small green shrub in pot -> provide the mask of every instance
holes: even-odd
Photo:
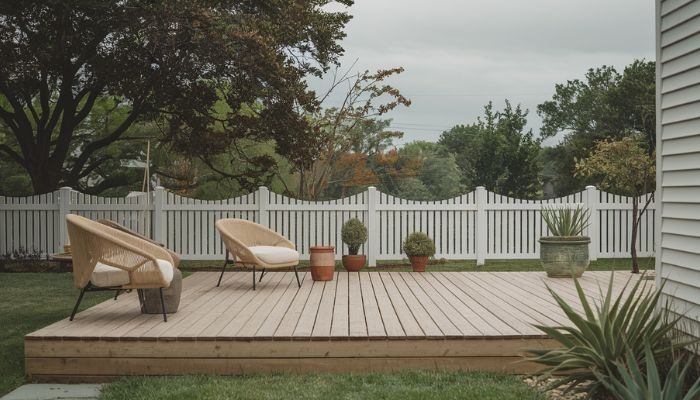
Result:
[[[344,255],[342,259],[344,268],[349,271],[358,271],[362,269],[366,262],[366,255],[358,255],[359,249],[367,241],[367,230],[364,224],[357,218],[352,218],[345,222],[341,230],[342,242],[348,246],[348,255]]]
[[[573,208],[552,205],[543,208],[541,212],[543,220],[550,232],[551,236],[540,237],[540,258],[543,268],[549,277],[580,277],[589,265],[589,254],[588,249],[590,238],[582,235],[583,231],[589,226],[590,212],[579,205]]]
[[[423,272],[428,261],[428,258],[433,256],[435,253],[435,245],[432,239],[424,233],[420,232],[416,232],[409,234],[403,244],[403,250],[408,256],[414,271],[417,272]]]

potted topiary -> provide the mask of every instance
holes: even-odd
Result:
[[[432,239],[424,233],[420,232],[416,232],[409,234],[403,244],[403,250],[408,256],[414,272],[424,272],[429,257],[433,256],[435,253],[435,245]]]
[[[359,271],[365,266],[366,260],[366,255],[358,255],[359,248],[367,239],[367,230],[363,223],[356,218],[349,219],[351,220],[346,221],[341,230],[342,241],[348,246],[348,255],[343,255],[342,262],[346,270],[354,272]]]
[[[543,207],[542,212],[542,217],[550,232],[551,236],[547,236],[539,238],[541,264],[549,277],[580,277],[589,265],[589,248],[590,238],[581,234],[589,226],[590,211],[578,205],[574,208],[558,207]]]

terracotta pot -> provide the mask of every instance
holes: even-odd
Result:
[[[366,255],[344,255],[342,258],[342,262],[344,267],[347,271],[354,272],[361,271],[359,270],[363,269],[366,263]]]
[[[428,262],[428,256],[409,256],[409,259],[414,272],[425,272],[425,269]]]
[[[335,268],[335,251],[334,246],[312,246],[310,249],[310,268],[313,281],[329,281],[333,279]]]

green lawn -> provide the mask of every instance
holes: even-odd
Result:
[[[72,273],[0,273],[0,315],[2,319],[0,326],[0,397],[24,382],[24,352],[23,339],[24,335],[68,316],[71,311],[79,291],[73,286]],[[87,293],[81,305],[81,309],[87,308],[109,297],[110,293]]]
[[[484,266],[476,266],[475,260],[459,260],[433,263],[427,266],[427,271],[489,271],[493,272],[500,271],[542,271],[539,259],[530,259],[526,260],[487,260]],[[600,259],[596,261],[592,261],[588,269],[597,271],[604,270],[631,270],[631,259]],[[193,271],[210,270],[215,271],[220,270],[222,262],[218,261],[182,260],[181,269]],[[407,260],[393,260],[389,261],[379,261],[377,268],[370,269],[374,271],[410,271],[411,267]],[[640,270],[654,269],[655,263],[655,258],[639,258]],[[301,261],[299,269],[303,270],[308,268],[308,261]],[[337,262],[336,267],[342,269],[342,264]]]
[[[244,377],[215,377],[203,376],[148,378],[129,378],[112,383],[104,388],[102,398],[106,400],[128,399],[132,400],[147,399],[189,400],[206,399],[399,399],[462,399],[487,400],[546,399],[543,395],[530,388],[518,376],[484,373],[412,372],[356,375],[351,374],[255,375]]]
[[[282,393],[302,393],[309,398],[325,396],[336,397],[350,388],[359,390],[357,397],[402,398],[423,398],[429,395],[439,398],[539,398],[521,384],[518,378],[501,375],[470,373],[461,374],[447,373],[423,373],[419,374],[394,374],[305,376],[265,375],[241,378],[216,378],[194,377],[168,378],[136,378],[124,380],[107,387],[106,398],[116,398],[130,390],[128,398],[206,398],[208,393],[211,397],[273,398]],[[68,316],[78,294],[70,273],[0,273],[0,313],[2,320],[0,327],[0,396],[24,383],[23,342],[24,335]],[[427,266],[431,271],[540,271],[538,260],[510,260],[506,261],[488,261],[486,266],[476,267],[473,261],[457,261]],[[593,261],[590,270],[629,270],[630,261],[625,259]],[[80,308],[84,309],[110,297],[111,293],[88,293]],[[218,263],[198,261],[182,263],[187,271],[203,270],[211,267],[218,268]],[[375,270],[410,271],[409,265],[395,266],[401,261],[382,265]],[[653,268],[654,259],[640,259],[641,268]],[[142,385],[149,387],[148,391],[136,390]],[[193,392],[193,383],[202,384]],[[349,391],[345,398],[353,398]],[[148,396],[138,397],[147,392]]]

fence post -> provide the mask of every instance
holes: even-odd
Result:
[[[57,251],[62,251],[64,245],[69,244],[69,240],[67,230],[66,220],[66,216],[70,213],[71,195],[72,187],[61,187],[59,190],[59,227],[60,225],[59,234],[59,250]]]
[[[368,187],[367,206],[368,215],[367,220],[367,224],[368,236],[367,245],[368,267],[376,267],[377,263],[379,234],[378,230],[379,228],[379,215],[377,211],[378,197],[378,192],[374,186]]]
[[[166,244],[167,239],[165,222],[166,218],[164,207],[166,199],[166,193],[164,187],[160,186],[157,186],[154,191],[154,212],[153,216],[154,220],[154,234],[153,239],[159,243]]]
[[[269,189],[264,186],[260,186],[258,190],[258,204],[259,218],[258,223],[264,226],[269,228]]]
[[[588,231],[590,239],[589,250],[589,258],[592,262],[597,260],[600,239],[599,230],[599,219],[598,215],[599,201],[599,194],[597,188],[594,186],[586,186],[586,193],[585,202],[590,214],[589,226]]]
[[[486,219],[486,215],[487,193],[485,187],[477,185],[475,198],[476,200],[476,227],[475,231],[476,251],[476,262],[477,266],[484,266],[487,250],[487,244],[486,240],[488,233],[488,228]]]

